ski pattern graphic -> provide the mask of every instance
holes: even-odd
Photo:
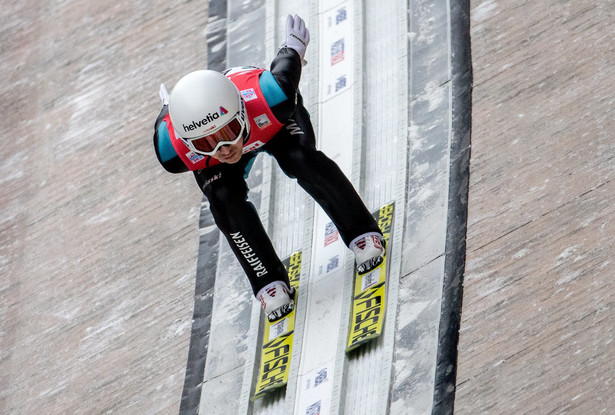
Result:
[[[283,318],[274,322],[269,322],[266,317],[260,361],[260,369],[252,401],[258,399],[270,392],[285,386],[288,380],[293,344],[296,312],[302,260],[302,252],[298,251],[282,261],[288,273],[291,285],[295,290],[295,309]]]
[[[353,296],[348,337],[346,348],[347,353],[381,335],[384,322],[386,303],[386,288],[388,257],[390,250],[389,242],[394,214],[394,201],[383,206],[373,213],[385,239],[387,252],[382,263],[367,273],[360,275],[355,271]]]

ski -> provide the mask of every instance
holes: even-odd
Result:
[[[283,387],[287,384],[288,380],[294,335],[295,319],[301,270],[302,252],[298,251],[282,261],[288,273],[291,285],[295,291],[295,309],[281,319],[272,323],[264,316],[265,325],[262,342],[259,373],[255,388],[254,394],[251,399],[256,400],[270,392]]]
[[[381,335],[384,321],[386,302],[386,286],[388,266],[388,252],[390,252],[390,246],[389,242],[393,219],[394,207],[394,202],[390,202],[372,213],[381,230],[386,243],[387,252],[381,264],[367,273],[360,275],[355,270],[353,295],[346,352],[351,351]]]

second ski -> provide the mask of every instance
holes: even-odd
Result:
[[[385,255],[381,264],[365,274],[359,274],[355,271],[349,333],[346,348],[346,353],[354,350],[363,344],[377,337],[382,333],[386,304],[386,285],[388,266],[388,255]],[[389,242],[392,227],[394,208],[394,201],[383,206],[373,213],[386,242],[386,250],[391,251]]]

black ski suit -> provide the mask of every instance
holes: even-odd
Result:
[[[344,243],[348,246],[353,239],[367,232],[380,232],[377,224],[350,182],[335,162],[315,148],[315,137],[309,115],[303,104],[298,88],[301,71],[301,60],[294,50],[283,47],[271,64],[270,71],[287,98],[278,104],[270,107],[277,120],[285,126],[259,150],[246,153],[236,164],[217,164],[194,172],[196,180],[209,202],[210,208],[217,225],[227,239],[250,282],[255,295],[264,287],[274,281],[282,281],[290,288],[287,274],[262,224],[255,208],[248,198],[248,189],[245,178],[258,152],[264,151],[273,156],[286,175],[297,179],[298,183],[324,210],[336,226]],[[161,160],[158,149],[158,128],[163,113],[157,120],[154,142],[159,160]]]

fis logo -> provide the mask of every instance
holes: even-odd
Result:
[[[201,120],[195,121],[188,125],[182,124],[182,126],[185,132],[193,131],[199,128],[203,127],[224,115],[228,114],[228,111],[224,107],[220,106],[219,111],[214,113],[210,113],[205,117]]]

